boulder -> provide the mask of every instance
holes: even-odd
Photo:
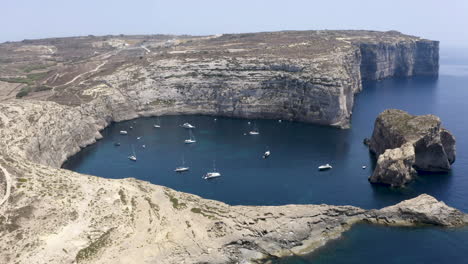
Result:
[[[402,186],[411,181],[415,177],[416,173],[412,166],[415,161],[415,156],[414,147],[409,143],[400,148],[390,149],[386,150],[383,154],[379,156],[376,167],[372,175],[369,179],[370,182],[375,183],[380,183],[387,184],[393,186]]]

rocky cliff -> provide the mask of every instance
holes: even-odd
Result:
[[[0,44],[0,99],[15,98],[49,100],[72,106],[93,103],[99,108],[111,108],[106,114],[116,121],[143,115],[174,114],[205,114],[252,118],[272,118],[287,119],[345,128],[349,126],[355,94],[361,90],[361,79],[379,79],[393,76],[438,75],[438,42],[426,40],[392,31],[386,32],[364,31],[287,31],[244,34],[229,34],[203,37],[181,36],[114,36],[35,40]]]
[[[372,136],[369,142],[369,150],[378,156],[377,166],[369,180],[375,183],[382,183],[394,186],[403,186],[414,178],[415,173],[414,169],[421,171],[430,171],[434,172],[450,170],[452,164],[455,160],[456,152],[454,136],[447,130],[442,128],[440,119],[433,115],[414,116],[400,110],[391,109],[383,111],[376,119]]]

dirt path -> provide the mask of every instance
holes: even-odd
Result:
[[[100,68],[106,64],[106,62],[103,62],[103,63],[99,65],[94,69],[90,71],[84,72],[74,77],[73,79],[66,83],[59,86],[65,86],[70,84],[77,80],[79,78],[86,74],[92,73],[98,71]]]

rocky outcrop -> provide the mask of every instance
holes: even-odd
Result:
[[[450,170],[452,164],[455,160],[455,138],[449,131],[441,127],[441,122],[439,118],[433,115],[413,116],[401,110],[390,109],[383,112],[376,118],[373,134],[369,142],[369,150],[378,156],[377,166],[373,174],[370,178],[370,182],[389,184],[393,186],[402,186],[411,180],[413,175],[412,168],[421,171],[429,171],[433,172]]]
[[[369,181],[373,183],[380,183],[389,185],[394,186],[403,186],[412,180],[416,174],[416,172],[412,166],[415,162],[415,155],[414,148],[411,143],[408,143],[399,148],[392,149],[388,149],[382,154],[378,156],[377,164],[375,169],[372,175],[370,176]]]
[[[354,95],[362,89],[361,79],[380,79],[394,76],[437,75],[438,65],[438,42],[426,40],[392,31],[387,32],[365,31],[290,31],[243,34],[228,34],[205,37],[183,36],[147,36],[87,37],[28,41],[20,43],[8,43],[0,45],[0,56],[8,62],[0,68],[0,99],[17,96],[25,99],[32,98],[54,101],[64,105],[76,106],[90,103],[101,109],[111,109],[111,118],[116,121],[143,115],[174,114],[204,114],[251,118],[261,118],[286,119],[345,128],[349,127],[354,101]],[[17,94],[11,84],[17,82]],[[2,87],[9,92],[2,95]],[[24,74],[24,68],[33,73]]]

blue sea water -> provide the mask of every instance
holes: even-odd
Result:
[[[367,208],[379,208],[427,193],[464,212],[468,212],[468,75],[468,62],[450,54],[443,58],[439,78],[418,77],[406,79],[391,79],[375,82],[365,82],[363,91],[357,95],[352,118],[352,129],[344,130],[295,122],[272,120],[250,120],[203,116],[166,116],[159,118],[161,128],[154,128],[153,124],[159,121],[155,118],[144,118],[112,124],[103,131],[104,138],[70,158],[63,168],[109,178],[120,178],[133,177],[182,191],[225,202],[234,205],[269,205],[323,203],[338,205],[351,205]],[[421,175],[405,189],[393,189],[368,183],[375,161],[361,141],[371,135],[376,116],[388,107],[405,110],[413,114],[436,114],[442,119],[443,125],[453,133],[457,140],[457,159],[451,172]],[[394,228],[364,225],[359,225],[344,234],[343,238],[308,256],[282,259],[277,263],[374,263],[377,259],[382,263],[468,263],[468,229],[416,228]],[[187,145],[183,142],[188,136],[188,130],[179,126],[186,121],[197,127],[192,131],[198,143]],[[213,160],[222,174],[221,178],[208,181],[202,179],[203,175],[213,168]],[[183,162],[191,168],[188,173],[178,174],[172,171]],[[317,166],[328,162],[334,167],[331,171],[318,172]],[[255,126],[259,129],[260,135],[244,135]],[[262,159],[262,155],[268,149],[273,154],[267,159]],[[127,157],[134,152],[139,160],[132,162]],[[128,130],[128,135],[120,135],[119,130]],[[363,164],[369,168],[362,170]]]

